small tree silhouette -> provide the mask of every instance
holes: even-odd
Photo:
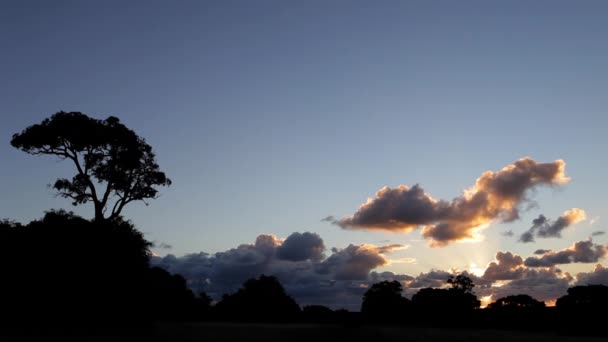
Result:
[[[244,283],[242,288],[232,295],[225,294],[220,302],[218,302],[214,308],[219,318],[232,320],[247,321],[289,321],[295,319],[300,312],[300,308],[293,298],[287,295],[283,287],[276,277],[262,275],[257,279],[249,279]]]
[[[452,274],[447,280],[447,283],[450,284],[452,289],[460,291],[467,293],[472,293],[472,291],[475,285],[472,280],[471,278],[464,274],[460,274],[454,277]]]

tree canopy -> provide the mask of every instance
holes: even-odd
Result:
[[[11,142],[12,146],[32,155],[49,155],[72,161],[76,169],[76,174],[71,179],[65,178],[57,179],[52,187],[58,191],[58,195],[72,200],[73,206],[90,202],[94,204],[96,221],[111,220],[118,218],[126,205],[134,201],[144,201],[157,197],[157,186],[168,186],[172,181],[160,170],[151,147],[145,140],[121,123],[118,118],[111,116],[104,120],[95,119],[79,112],[61,112],[55,114],[39,123],[28,127],[20,133],[14,134]]]
[[[473,289],[475,285],[472,280],[471,278],[464,274],[460,274],[456,276],[451,276],[447,279],[447,283],[450,284],[452,289],[461,291],[467,293],[472,293],[472,289]]]
[[[404,314],[409,306],[410,302],[408,299],[402,296],[402,286],[400,282],[396,281],[384,281],[374,284],[364,293],[361,312],[380,319],[394,319],[398,318]]]

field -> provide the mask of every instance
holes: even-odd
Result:
[[[349,342],[362,341],[429,342],[433,341],[466,342],[489,341],[496,342],[517,340],[522,341],[552,342],[571,341],[606,341],[606,338],[563,336],[550,333],[534,333],[488,330],[457,330],[441,329],[377,326],[347,327],[336,325],[297,324],[289,325],[213,323],[165,323],[157,325],[154,329],[154,336],[73,336],[61,338],[62,341],[106,341],[110,342],[125,341],[190,341],[235,342],[239,341],[256,342],[297,342],[344,341]],[[30,337],[2,337],[2,341],[50,341],[54,338],[28,336]]]

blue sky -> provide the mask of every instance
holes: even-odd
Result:
[[[154,146],[161,167],[175,183],[149,206],[131,205],[124,213],[153,241],[169,243],[175,255],[201,251],[216,252],[254,241],[259,234],[270,233],[284,238],[296,230],[320,233],[328,247],[345,247],[351,243],[399,243],[411,245],[396,256],[417,258],[417,263],[384,266],[392,271],[413,274],[433,268],[465,267],[472,262],[484,267],[498,250],[509,250],[528,257],[536,248],[562,249],[602,228],[608,215],[605,197],[608,91],[608,3],[601,1],[186,1],[3,1],[0,5],[0,101],[3,105],[0,124],[2,167],[0,171],[0,216],[22,221],[38,218],[47,208],[73,208],[45,186],[56,178],[71,173],[71,166],[46,157],[32,157],[9,146],[10,136],[60,110],[80,111],[101,119],[114,114]],[[404,235],[361,230],[344,230],[319,220],[328,215],[349,216],[381,187],[419,184],[434,197],[449,200],[461,194],[486,170],[496,171],[526,155],[542,163],[565,159],[571,183],[558,189],[539,188],[534,197],[539,206],[523,213],[521,220],[506,224],[493,223],[485,232],[484,244],[453,244],[441,249],[427,247],[418,232]],[[499,234],[504,231],[524,232],[541,212],[552,219],[574,206],[586,210],[588,218],[561,238],[526,246]],[[91,208],[76,208],[77,212],[91,217]],[[589,265],[565,266],[589,271]]]

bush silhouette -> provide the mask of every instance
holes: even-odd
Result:
[[[121,220],[99,222],[89,221],[66,211],[50,211],[40,220],[33,221],[27,225],[6,221],[0,222],[0,239],[5,245],[0,251],[3,260],[9,260],[2,269],[2,278],[7,280],[0,282],[0,324],[7,326],[22,324],[38,326],[54,326],[68,324],[74,326],[137,325],[159,318],[180,318],[192,308],[193,296],[180,276],[172,276],[161,269],[149,269],[150,244],[130,222]],[[162,317],[157,316],[156,312],[163,312]]]
[[[545,303],[537,300],[528,295],[524,294],[517,295],[513,295],[497,299],[496,301],[488,305],[488,309],[513,310],[532,310],[541,309],[545,308]]]
[[[275,277],[262,275],[257,279],[248,279],[236,293],[229,295],[225,294],[220,302],[215,305],[214,311],[218,318],[222,319],[244,321],[291,321],[297,319],[300,313],[300,309],[297,303],[289,296],[285,292],[283,287]]]

